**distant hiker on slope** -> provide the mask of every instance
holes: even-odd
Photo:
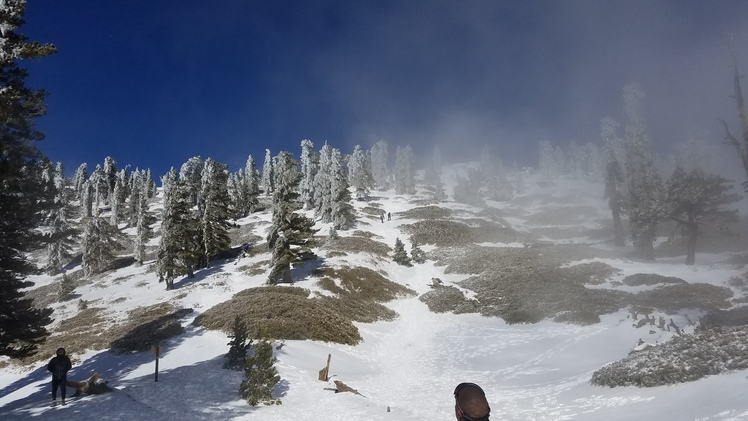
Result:
[[[454,391],[455,402],[455,413],[457,421],[489,421],[490,407],[488,403],[483,390],[477,384],[471,383],[460,383]]]
[[[72,367],[71,361],[66,355],[66,350],[62,347],[57,349],[56,356],[51,359],[47,367],[48,371],[52,372],[52,406],[56,406],[57,389],[60,388],[62,406],[65,405],[66,393],[66,385],[67,373]]]

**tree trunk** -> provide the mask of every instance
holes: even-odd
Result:
[[[695,261],[696,245],[698,228],[695,223],[690,222],[687,231],[688,235],[687,246],[687,250],[686,265],[694,265]]]
[[[624,233],[619,209],[614,209],[612,212],[613,219],[614,235],[615,246],[620,247],[625,246]]]

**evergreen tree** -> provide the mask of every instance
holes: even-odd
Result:
[[[41,237],[36,230],[46,215],[47,206],[53,200],[45,193],[38,174],[41,155],[34,143],[44,138],[43,134],[35,129],[34,119],[46,113],[46,108],[43,102],[46,92],[25,86],[25,82],[28,72],[17,64],[20,60],[42,58],[55,52],[55,46],[28,41],[27,37],[15,32],[24,22],[23,18],[26,4],[25,0],[4,0],[0,5],[0,93],[0,198],[0,279],[0,356],[21,357],[32,355],[49,334],[45,328],[50,322],[51,308],[34,308],[31,298],[26,298],[22,290],[34,284],[25,278],[36,269],[26,258],[26,254],[40,246]]]
[[[506,179],[503,172],[500,160],[495,157],[488,146],[485,144],[481,151],[480,158],[480,174],[483,186],[482,190],[485,192],[485,198],[492,200],[510,200],[512,197],[512,188]]]
[[[326,144],[322,148],[319,155],[319,163],[318,170],[315,176],[314,183],[314,203],[315,215],[324,223],[332,222],[333,203],[331,182],[332,184],[332,158],[333,148]]]
[[[255,406],[261,404],[270,405],[281,404],[281,400],[272,396],[273,388],[280,380],[275,364],[278,360],[273,355],[272,345],[266,340],[260,340],[252,346],[253,350],[253,354],[246,358],[244,369],[244,378],[240,386],[240,394],[250,405]]]
[[[136,183],[138,189],[133,189],[138,195],[136,200],[137,208],[135,211],[136,221],[135,225],[136,229],[135,238],[133,244],[133,249],[135,260],[141,265],[145,260],[145,251],[147,242],[154,237],[153,229],[150,227],[155,222],[156,218],[149,212],[148,207],[147,180],[141,179],[139,183]]]
[[[416,192],[415,187],[415,173],[413,167],[413,159],[411,147],[409,145],[402,148],[398,146],[396,153],[396,159],[394,168],[395,186],[395,190],[397,194],[413,194]]]
[[[560,168],[556,161],[556,155],[553,147],[550,142],[545,140],[539,142],[539,171],[547,178],[551,179],[560,176]]]
[[[82,199],[84,192],[84,185],[88,178],[87,163],[82,163],[76,170],[73,176],[72,181],[73,188],[78,199]]]
[[[89,182],[93,190],[92,211],[94,216],[98,215],[100,204],[101,206],[105,202],[108,195],[109,187],[107,179],[101,165],[97,164],[96,168],[89,178]]]
[[[252,347],[252,341],[249,337],[249,332],[246,323],[237,315],[234,320],[229,335],[230,341],[228,342],[229,350],[225,357],[227,360],[222,367],[225,369],[236,370],[240,370],[245,368],[248,350]]]
[[[426,259],[425,253],[419,246],[417,242],[414,238],[411,238],[411,260],[415,263],[420,264],[425,263]]]
[[[257,209],[259,205],[260,183],[260,179],[253,156],[249,155],[248,159],[245,166],[244,176],[245,176],[244,180],[246,185],[248,202],[247,205],[248,211],[251,213]]]
[[[386,142],[380,140],[370,149],[371,172],[375,184],[378,189],[383,191],[389,189],[388,153],[387,149],[388,149]]]
[[[645,259],[654,260],[654,243],[656,235],[656,227],[661,217],[662,181],[655,169],[649,147],[649,142],[641,113],[640,101],[644,94],[636,84],[629,84],[624,87],[624,104],[627,117],[626,131],[627,157],[626,161],[629,181],[628,189],[629,203],[629,220],[633,242],[635,247]]]
[[[355,195],[358,200],[368,199],[370,191],[373,186],[373,179],[367,164],[366,154],[360,145],[356,145],[353,153],[349,161],[348,166],[350,184],[355,190]]]
[[[454,200],[460,202],[469,204],[480,207],[485,205],[480,190],[482,182],[480,174],[477,170],[469,167],[467,177],[457,177],[457,183],[454,189]]]
[[[602,137],[605,145],[607,161],[605,172],[605,196],[608,200],[608,204],[612,214],[614,230],[614,244],[617,246],[625,246],[624,233],[621,218],[625,213],[627,205],[625,187],[625,178],[616,151],[620,140],[616,135],[616,130],[619,124],[609,117],[605,117],[601,122],[602,128]]]
[[[179,174],[180,187],[186,191],[188,203],[190,208],[196,205],[200,208],[199,193],[201,189],[202,175],[204,164],[199,155],[191,158],[181,166]]]
[[[200,197],[203,203],[200,224],[201,236],[203,240],[202,249],[203,266],[207,266],[208,262],[220,252],[227,249],[231,243],[228,235],[230,202],[228,194],[227,184],[228,172],[227,165],[219,163],[208,157],[203,168]]]
[[[263,167],[262,173],[261,184],[262,189],[266,195],[270,195],[274,190],[274,174],[273,161],[271,157],[271,153],[270,149],[266,149],[266,152]]]
[[[88,181],[84,182],[82,190],[81,205],[81,217],[93,217],[93,209],[95,197],[95,191],[93,185],[92,180],[89,179]]]
[[[48,258],[46,268],[47,273],[51,275],[59,274],[62,270],[64,265],[69,261],[72,256],[72,250],[78,236],[78,231],[71,222],[73,218],[73,209],[70,205],[69,199],[70,193],[64,183],[59,189],[55,187],[54,207],[50,216],[47,235],[48,237],[47,242]]]
[[[104,190],[102,192],[104,198],[108,203],[109,196],[114,190],[117,177],[118,170],[116,165],[116,161],[111,157],[107,156],[104,161],[104,165],[102,170],[107,188]]]
[[[292,282],[290,267],[292,263],[299,260],[302,255],[309,252],[315,230],[313,228],[314,222],[308,218],[295,212],[300,206],[299,201],[298,185],[300,181],[301,175],[297,169],[297,163],[291,156],[289,152],[283,151],[278,156],[275,172],[275,187],[272,200],[272,222],[267,237],[268,246],[272,250],[271,267],[268,282],[272,284],[280,282]]]
[[[122,239],[122,235],[117,228],[112,226],[104,219],[100,217],[93,217],[85,224],[84,236],[82,246],[82,266],[86,277],[103,272],[107,269],[116,256],[115,252],[124,248],[119,241]]]
[[[67,301],[73,297],[73,293],[76,287],[75,282],[69,277],[64,273],[63,273],[59,282],[57,296],[57,301],[60,302]]]
[[[164,205],[161,229],[161,238],[159,246],[157,265],[157,272],[160,282],[165,281],[167,290],[174,289],[174,280],[179,276],[186,275],[190,278],[194,276],[193,268],[197,265],[201,248],[201,244],[196,243],[200,239],[197,234],[196,222],[189,211],[192,207],[189,187],[183,186],[173,166],[169,173],[163,178],[164,194]]]
[[[300,184],[300,190],[301,194],[300,199],[306,209],[313,209],[314,189],[314,179],[317,172],[318,160],[317,154],[313,149],[313,144],[311,140],[305,139],[301,141],[302,154],[301,152],[301,168],[302,178]]]
[[[394,250],[393,261],[399,264],[399,265],[408,266],[408,267],[412,266],[411,260],[406,251],[402,242],[399,238],[397,238],[394,246]]]
[[[332,150],[331,161],[331,170],[330,191],[332,208],[331,217],[333,225],[336,229],[346,230],[354,224],[355,220],[355,215],[353,207],[351,204],[351,196],[340,150],[336,148]]]
[[[738,195],[731,192],[732,186],[728,180],[720,176],[708,174],[699,169],[686,170],[678,167],[666,184],[665,215],[677,223],[679,227],[687,238],[687,250],[686,265],[693,265],[695,261],[696,245],[698,235],[704,225],[711,223],[721,223],[736,222],[738,218],[737,210],[727,210],[723,207],[741,200]]]

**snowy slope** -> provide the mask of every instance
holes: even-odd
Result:
[[[73,356],[78,360],[68,378],[85,379],[97,370],[116,389],[113,393],[74,399],[65,407],[48,408],[50,382],[43,364],[28,369],[10,366],[0,369],[0,420],[54,419],[59,420],[97,419],[122,420],[149,418],[164,420],[454,420],[452,389],[462,381],[476,382],[486,390],[494,419],[519,420],[748,419],[748,402],[743,395],[748,383],[744,372],[708,377],[697,382],[657,388],[602,388],[589,385],[590,374],[603,365],[626,356],[640,338],[654,343],[655,339],[632,327],[625,310],[602,317],[602,323],[584,327],[547,321],[530,325],[508,325],[500,319],[472,315],[434,314],[417,297],[403,298],[387,304],[401,315],[394,322],[356,323],[364,340],[358,347],[310,341],[287,341],[276,353],[281,380],[275,391],[284,403],[278,406],[252,408],[237,396],[241,373],[221,369],[228,340],[224,334],[193,327],[190,323],[196,315],[229,298],[238,291],[264,284],[266,275],[246,276],[232,260],[220,263],[188,282],[177,282],[175,291],[166,291],[145,266],[120,269],[75,291],[85,300],[106,303],[109,314],[124,317],[128,309],[166,301],[196,309],[184,322],[187,333],[166,343],[159,367],[159,382],[154,382],[154,355],[149,352],[122,356],[103,351]],[[507,212],[506,220],[519,230],[532,228],[526,217],[543,206],[583,205],[597,208],[602,219],[606,214],[601,185],[575,181],[560,181],[555,192],[542,189],[528,179],[528,192],[507,203],[491,203]],[[718,285],[743,272],[734,266],[723,264],[724,255],[699,254],[695,267],[684,266],[682,256],[644,263],[622,258],[597,259],[622,270],[617,279],[633,273],[654,273]],[[446,273],[432,262],[408,268],[386,261],[372,262],[371,256],[347,255],[348,265],[373,266],[387,272],[389,279],[406,285],[423,295],[434,276],[451,285],[467,276]],[[358,228],[379,235],[386,244],[393,245],[396,238],[407,239],[398,226],[415,221],[398,218],[398,213],[415,207],[410,197],[378,192],[376,201],[394,217],[392,221],[367,220]],[[55,317],[59,320],[77,312],[76,300],[56,305]],[[332,392],[333,380],[342,380],[364,396]],[[317,380],[317,372],[324,366],[328,352],[333,355],[328,383]],[[547,242],[588,242],[571,234],[565,238],[541,238]],[[269,215],[253,215],[241,223],[269,221]],[[297,285],[315,290],[313,282],[302,279]],[[53,281],[42,275],[33,279],[40,285]],[[439,206],[466,209],[466,204],[446,203]],[[258,235],[264,236],[264,225],[257,225]],[[327,233],[328,226],[319,225],[320,233]],[[498,247],[522,244],[491,244]],[[681,327],[687,323],[676,316]]]

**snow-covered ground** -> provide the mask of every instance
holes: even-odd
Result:
[[[527,325],[508,325],[500,319],[476,315],[434,314],[415,296],[388,303],[400,316],[392,322],[356,323],[364,340],[358,347],[310,341],[287,341],[276,353],[281,380],[275,390],[283,405],[250,407],[237,395],[242,373],[221,369],[229,340],[224,334],[191,326],[192,318],[184,320],[187,333],[164,344],[157,383],[154,379],[154,353],[118,355],[103,351],[78,355],[69,379],[83,380],[97,370],[115,389],[113,393],[70,399],[68,406],[49,408],[50,382],[45,367],[41,364],[29,370],[10,366],[0,370],[0,420],[56,419],[130,420],[147,418],[157,420],[454,420],[452,389],[462,381],[478,382],[486,391],[494,419],[517,420],[729,420],[748,419],[748,372],[707,377],[697,382],[654,388],[601,388],[588,384],[593,370],[627,355],[640,338],[652,343],[659,339],[633,327],[625,309],[602,317],[601,323],[585,327],[548,321]],[[234,262],[225,262],[207,274],[167,292],[145,268],[126,267],[75,291],[85,300],[106,302],[114,315],[136,307],[167,301],[196,309],[192,317],[227,299],[240,290],[264,284],[266,275],[246,276]],[[635,273],[654,273],[718,285],[743,272],[734,266],[721,264],[725,256],[698,254],[696,266],[684,266],[682,257],[645,263],[624,259],[600,259],[622,270],[617,279]],[[420,294],[427,292],[433,276],[449,284],[466,278],[462,275],[444,274],[444,268],[429,262],[409,269],[384,260],[377,265],[391,280],[406,284]],[[376,200],[394,219],[383,223],[374,220],[359,228],[376,234],[392,246],[396,238],[407,239],[398,226],[412,221],[398,219],[398,213],[416,207],[406,198],[387,191]],[[74,314],[78,300],[55,305],[58,320]],[[597,186],[584,197],[604,212],[605,206]],[[361,395],[332,392],[337,379],[360,391]],[[317,380],[318,371],[325,366],[328,353],[332,355],[329,383]],[[371,265],[371,256],[347,255],[348,265]],[[40,286],[53,280],[43,276],[33,278]],[[297,286],[314,289],[312,281],[301,280]],[[521,247],[517,244],[481,244],[493,247]],[[506,219],[521,229],[522,221]]]

